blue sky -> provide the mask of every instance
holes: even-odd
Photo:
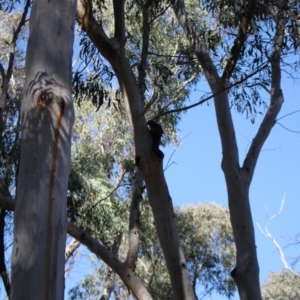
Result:
[[[260,267],[260,275],[261,283],[265,280],[270,272],[276,272],[284,268],[278,252],[272,242],[260,232],[256,223],[260,224],[263,229],[269,220],[266,213],[267,207],[269,217],[277,213],[284,195],[286,200],[284,208],[280,216],[274,220],[268,229],[284,249],[287,261],[291,262],[298,253],[295,247],[286,248],[296,234],[300,232],[300,186],[299,182],[300,176],[300,134],[292,133],[278,125],[275,125],[261,152],[250,189],[250,198],[254,223],[258,256]],[[186,203],[194,204],[213,201],[227,207],[227,195],[225,182],[221,167],[221,154],[222,154],[215,116],[213,102],[192,109],[183,115],[180,126],[182,141],[180,146],[174,153],[174,148],[169,147],[162,149],[165,154],[165,165],[169,160],[171,165],[165,172],[166,178],[174,205],[181,206]],[[240,159],[242,163],[251,142],[259,127],[262,117],[258,116],[254,125],[244,116],[232,110],[239,150]],[[284,94],[285,101],[279,116],[280,117],[300,109],[300,87],[290,79],[284,78],[282,87]],[[66,300],[67,298],[67,290],[75,284],[83,274],[92,268],[86,264],[88,254],[84,250],[83,255],[85,259],[81,260],[71,273],[66,282]],[[296,113],[281,120],[282,124],[290,130],[300,130],[300,113]],[[205,82],[200,82],[191,97],[191,102],[197,101],[207,87]],[[204,299],[226,299],[216,295]],[[264,95],[266,102],[270,98]],[[234,299],[239,299],[237,293]]]
[[[278,125],[275,125],[261,152],[250,189],[250,198],[255,229],[257,249],[260,268],[260,276],[261,282],[267,279],[267,275],[271,272],[276,272],[283,268],[278,252],[270,240],[260,232],[256,223],[259,223],[263,229],[268,221],[266,207],[270,217],[278,212],[284,194],[286,200],[283,211],[280,216],[271,223],[269,230],[284,249],[287,261],[291,262],[298,253],[295,247],[285,248],[296,234],[300,232],[300,186],[299,182],[300,176],[300,134],[292,133]],[[180,126],[183,139],[181,145],[171,158],[172,166],[166,170],[166,177],[174,204],[180,206],[186,203],[208,202],[212,201],[227,206],[227,195],[224,177],[220,166],[222,154],[215,116],[213,102],[209,106],[205,104],[191,110],[184,114]],[[244,159],[250,144],[259,127],[262,117],[257,117],[254,125],[244,116],[232,110],[239,150],[240,162]],[[288,78],[284,78],[282,87],[285,101],[279,116],[280,117],[300,109],[300,86]],[[300,112],[289,116],[283,118],[280,122],[290,130],[300,131]],[[196,101],[201,95],[201,82],[198,86],[199,91],[193,94],[192,100]],[[169,148],[164,150],[166,162],[174,150]],[[268,102],[268,95],[263,95]]]
[[[287,259],[290,263],[296,255],[300,254],[295,247],[284,247],[292,242],[292,238],[300,232],[300,134],[290,132],[276,124],[263,148],[257,164],[250,190],[250,198],[255,230],[261,282],[265,281],[270,272],[277,272],[283,268],[278,252],[272,242],[260,233],[256,222],[264,228],[267,222],[266,207],[269,217],[278,212],[284,194],[286,201],[283,211],[279,217],[274,220],[268,229],[284,249]],[[166,178],[174,205],[181,206],[186,203],[194,204],[213,201],[227,207],[227,195],[225,182],[221,167],[222,154],[215,116],[213,102],[209,101],[209,105],[205,104],[190,110],[182,116],[182,121],[179,126],[182,138],[182,142],[179,148],[173,154],[174,149],[169,147],[164,149],[166,163],[171,156],[171,162],[175,162],[166,171]],[[262,117],[258,116],[254,125],[244,116],[232,110],[236,130],[236,135],[239,147],[240,161],[244,159],[250,143],[258,129]],[[282,81],[282,85],[285,101],[279,116],[283,116],[300,109],[300,86],[290,78],[284,77]],[[84,272],[88,272],[90,268],[86,263],[86,251],[84,257],[73,270],[66,282],[66,290],[75,285]],[[282,124],[290,130],[300,131],[300,112],[287,117],[281,120]],[[207,88],[206,82],[200,82],[191,97],[191,103],[196,102]],[[0,299],[4,299],[3,286],[1,281],[0,294]],[[300,271],[300,266],[296,266],[296,271]],[[212,299],[221,299],[215,295]],[[268,95],[264,95],[267,102]]]

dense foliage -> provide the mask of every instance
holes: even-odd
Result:
[[[228,210],[214,203],[205,203],[207,204],[189,205],[176,210],[176,218],[181,240],[187,259],[188,267],[195,291],[199,299],[213,292],[230,297],[234,295],[235,285],[230,277],[230,273],[235,262],[235,253],[234,244],[229,219]],[[147,199],[142,202],[141,213],[141,227],[140,248],[136,271],[140,278],[142,278],[154,299],[171,299],[172,291],[165,263],[163,254],[158,242],[153,224],[153,217]],[[108,277],[112,277],[111,272],[103,263],[94,258],[92,265],[95,266],[93,273],[87,274],[83,280],[70,290],[69,295],[70,299],[99,299],[103,291],[105,283]],[[126,250],[128,246],[128,241],[126,233],[126,214],[121,214],[123,222],[118,221],[114,226],[119,229],[123,227],[122,237],[122,241],[119,250],[119,257],[124,261],[126,257]],[[114,283],[114,294],[129,300],[130,295],[125,296],[121,293],[127,293],[126,289],[120,280],[114,275],[113,279]],[[104,223],[102,227],[109,231],[108,235],[112,236],[113,226],[109,223]],[[127,206],[126,200],[122,205]]]
[[[273,273],[269,274],[267,281],[263,283],[262,288],[262,295],[264,300],[271,300],[275,299],[286,300],[295,299],[295,300],[300,298],[300,275],[296,275],[286,270],[283,270],[277,273]]]

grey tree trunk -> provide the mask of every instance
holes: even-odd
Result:
[[[18,178],[17,197],[15,214],[13,252],[12,257],[12,284],[11,299],[63,299],[64,289],[64,274],[65,246],[67,222],[66,213],[66,200],[69,171],[71,142],[71,133],[74,120],[74,113],[71,95],[71,64],[73,49],[75,11],[76,13],[76,2],[72,0],[34,0],[30,20],[30,32],[26,57],[26,79],[21,110],[22,134],[20,168]]]
[[[173,298],[176,300],[192,300],[196,299],[193,288],[192,288],[186,262],[183,251],[181,247],[175,220],[172,201],[164,175],[162,160],[152,153],[151,146],[152,142],[145,118],[142,98],[136,78],[125,55],[124,47],[125,41],[125,30],[124,1],[114,0],[115,30],[114,38],[108,38],[101,25],[95,19],[93,15],[92,1],[78,0],[77,17],[79,22],[101,54],[108,60],[115,72],[119,83],[128,117],[131,127],[136,150],[135,162],[146,183],[147,190],[155,221],[158,237],[165,256],[167,266],[171,281],[173,292]],[[136,286],[132,292],[139,299],[149,299],[147,296],[139,297],[137,295],[138,290],[144,288]],[[121,277],[126,285],[128,280]]]
[[[241,300],[261,299],[259,279],[259,267],[257,258],[255,238],[249,196],[249,189],[260,152],[274,125],[283,102],[283,95],[281,89],[281,70],[280,65],[286,21],[287,21],[283,10],[288,1],[277,2],[277,7],[270,5],[270,14],[276,23],[276,27],[272,52],[270,56],[271,74],[271,80],[270,104],[258,131],[251,144],[242,166],[240,167],[237,143],[228,98],[228,83],[241,53],[242,48],[248,33],[248,26],[253,16],[255,8],[255,1],[245,1],[245,14],[241,17],[238,34],[232,47],[230,56],[224,70],[223,75],[219,76],[217,69],[210,56],[194,25],[186,11],[184,0],[175,0],[173,8],[179,23],[184,30],[190,42],[191,47],[195,53],[203,69],[204,73],[214,95],[214,101],[219,133],[221,140],[223,157],[222,162],[222,168],[225,176],[226,182],[231,222],[235,239],[237,254],[236,267],[231,274],[237,285]]]

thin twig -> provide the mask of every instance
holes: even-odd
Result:
[[[296,111],[289,113],[277,119],[276,118],[276,122],[277,122],[282,119],[293,114],[298,113],[300,112],[300,110],[296,110]]]
[[[258,228],[260,229],[261,233],[271,240],[274,245],[278,251],[280,256],[280,258],[283,264],[285,269],[292,273],[294,275],[300,278],[300,275],[291,268],[285,258],[284,252],[279,244],[269,231],[268,228],[272,221],[276,218],[282,213],[285,201],[285,194],[282,199],[280,208],[277,214],[274,215],[269,218],[268,219],[267,226],[266,224],[265,230],[262,229],[259,223],[257,223]]]

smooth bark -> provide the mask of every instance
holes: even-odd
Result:
[[[130,215],[129,220],[129,229],[128,244],[129,244],[125,263],[129,269],[135,272],[137,261],[139,248],[140,226],[140,206],[142,199],[142,194],[144,189],[143,182],[143,178],[138,169],[135,175],[135,182],[133,188],[131,199]]]
[[[236,264],[236,268],[232,271],[232,275],[237,285],[241,300],[263,299],[261,297],[259,278],[259,267],[257,257],[253,223],[249,198],[249,189],[258,158],[263,145],[270,133],[283,102],[283,97],[280,85],[281,72],[280,65],[280,60],[284,33],[285,21],[282,14],[277,8],[272,11],[277,13],[273,18],[277,24],[275,40],[273,51],[270,62],[271,64],[271,83],[272,87],[269,107],[262,122],[258,132],[252,142],[245,160],[242,167],[240,167],[237,143],[228,98],[228,85],[230,77],[233,72],[239,57],[248,33],[248,28],[255,9],[255,1],[247,1],[245,12],[241,18],[239,25],[238,34],[231,50],[231,54],[226,65],[222,76],[219,76],[218,72],[206,48],[185,8],[184,0],[178,0],[174,2],[173,8],[179,23],[185,32],[190,42],[191,47],[195,53],[202,67],[207,80],[214,95],[214,102],[219,132],[221,140],[223,157],[222,162],[222,169],[224,173],[226,182],[231,222],[235,239],[237,253]]]
[[[11,284],[8,271],[6,266],[5,253],[5,219],[7,212],[5,209],[1,209],[0,216],[0,272],[4,287],[8,298],[10,297]]]
[[[133,271],[128,267],[126,263],[122,263],[116,256],[115,253],[108,250],[101,244],[95,239],[86,232],[78,227],[72,223],[68,222],[67,225],[67,233],[79,242],[86,246],[92,252],[99,257],[117,274],[118,274],[124,283],[132,292],[135,297],[140,300],[152,300],[151,296],[145,287],[143,283]],[[0,197],[0,207],[3,209],[14,211],[16,203],[12,197]]]
[[[71,223],[68,223],[68,233],[90,249],[94,253],[98,256],[110,267],[119,275],[121,279],[124,283],[132,292],[135,297],[140,300],[151,300],[152,298],[147,290],[144,286],[143,282],[139,279],[131,269],[127,268],[126,264],[120,262],[118,258],[116,257],[110,252],[102,245],[96,240],[83,230]]]
[[[26,57],[26,78],[21,109],[21,124],[22,136],[20,166],[18,178],[17,195],[14,224],[14,235],[12,259],[12,286],[11,299],[63,299],[64,291],[64,273],[65,247],[67,220],[66,215],[66,200],[69,171],[72,127],[74,120],[74,113],[71,95],[71,62],[73,50],[74,30],[76,3],[72,0],[35,0],[32,7],[30,21],[30,31]]]
[[[100,52],[109,62],[114,70],[118,80],[123,97],[125,106],[131,127],[135,146],[136,154],[135,161],[145,181],[150,202],[154,217],[159,240],[165,256],[167,268],[170,275],[174,299],[182,300],[185,299],[191,300],[195,299],[195,295],[191,285],[188,271],[186,265],[186,261],[180,244],[176,226],[172,202],[164,175],[162,160],[155,156],[151,150],[151,138],[148,130],[144,113],[144,105],[141,93],[143,89],[142,77],[140,76],[139,85],[126,57],[124,49],[124,12],[124,1],[114,1],[115,23],[115,34],[113,38],[107,37],[101,25],[95,19],[92,13],[92,1],[87,1],[79,0],[77,7],[77,17],[83,29]],[[143,16],[145,17],[147,13],[147,7],[145,7]],[[147,32],[144,32],[143,39],[147,37]],[[151,1],[147,1],[146,6],[151,5]],[[143,30],[147,30],[146,26]]]

